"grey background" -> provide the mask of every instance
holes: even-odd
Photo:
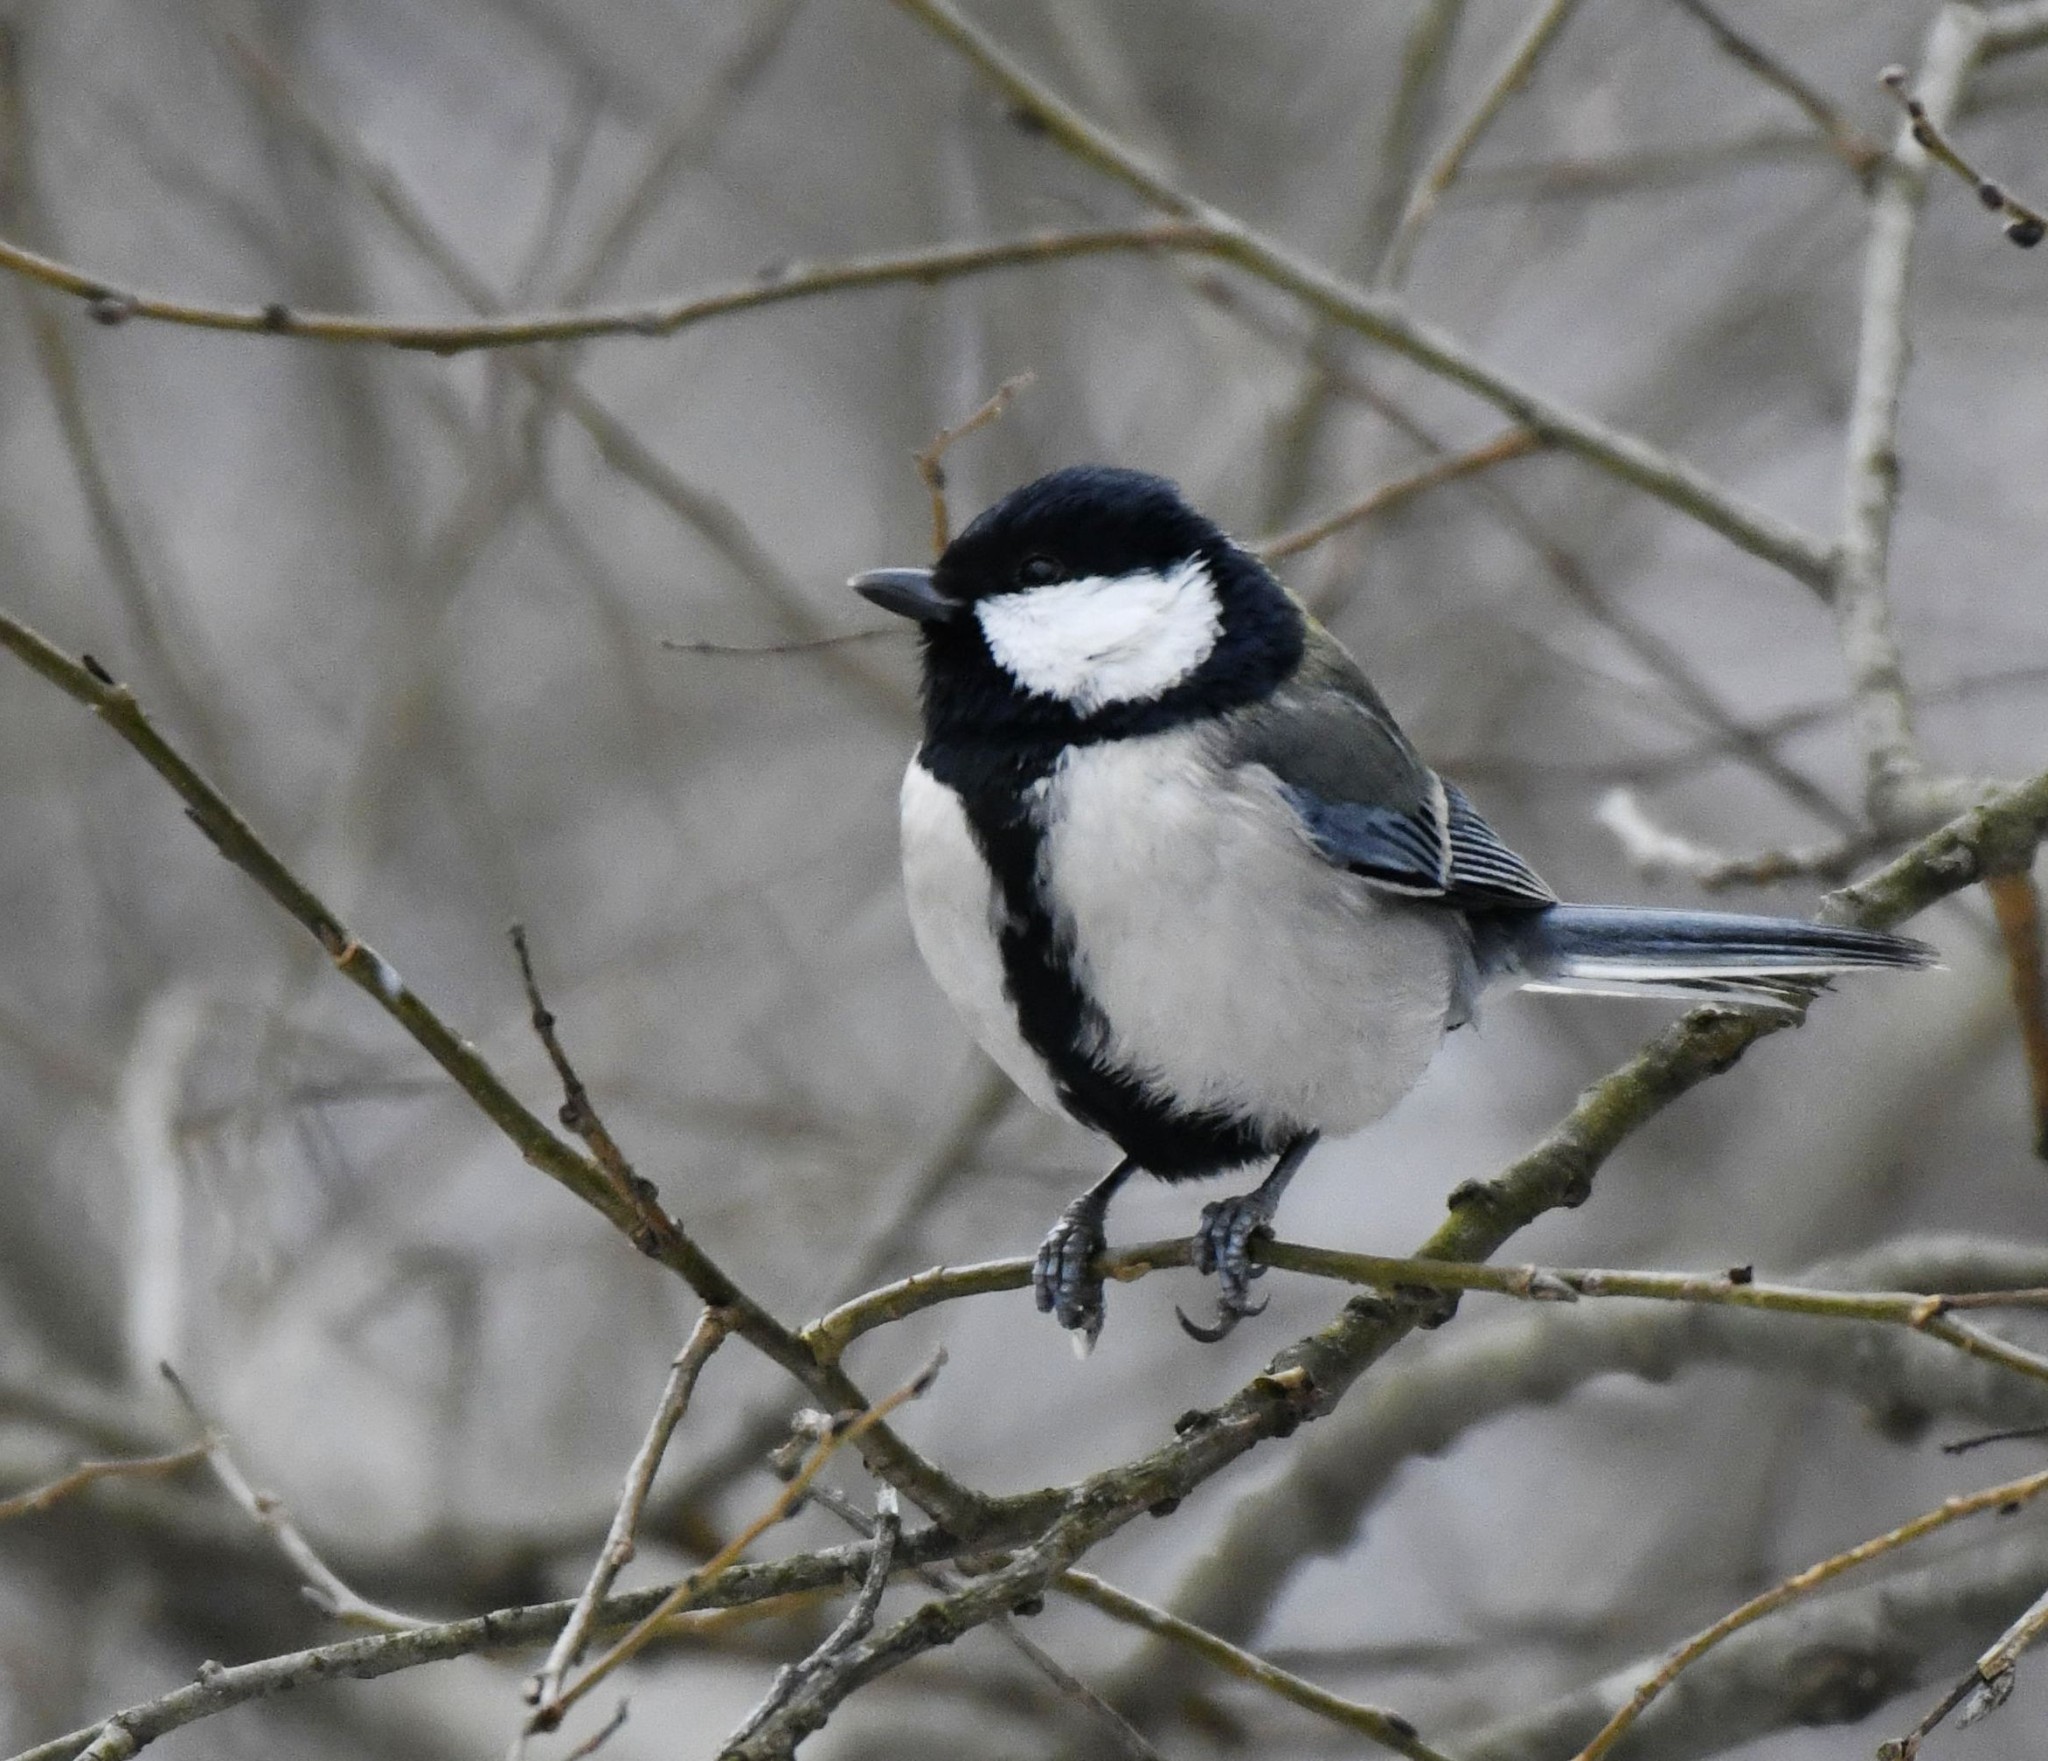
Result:
[[[544,1111],[555,1091],[526,1029],[504,927],[526,922],[566,1037],[612,1126],[695,1233],[784,1318],[816,1314],[864,1276],[1028,1250],[1105,1149],[999,1091],[915,961],[896,883],[894,787],[914,735],[909,641],[749,658],[664,652],[661,638],[748,644],[873,626],[844,576],[929,547],[911,450],[1022,369],[1036,385],[951,461],[959,513],[1055,464],[1101,458],[1164,471],[1241,534],[1276,529],[1416,467],[1420,451],[1351,396],[1303,421],[1300,316],[1256,288],[1221,308],[1172,263],[1111,258],[790,306],[561,357],[617,422],[744,533],[740,558],[622,472],[506,358],[417,356],[87,322],[74,304],[0,289],[0,591],[10,612],[109,663],[297,868]],[[108,1436],[35,1409],[61,1389],[165,1434],[176,1424],[150,1366],[170,1356],[339,1569],[368,1593],[435,1614],[574,1590],[692,1305],[683,1290],[531,1171],[185,822],[163,786],[73,705],[12,664],[0,674],[0,1492],[33,1482]],[[226,46],[243,40],[509,304],[648,297],[743,279],[769,264],[1129,216],[1130,200],[1016,125],[956,61],[889,5],[406,0],[228,6],[45,2],[6,6],[5,233],[115,279],[204,301],[451,315],[463,304],[373,196]],[[1445,1746],[1657,1650],[1790,1569],[2039,1458],[2024,1447],[1954,1463],[1841,1362],[1815,1373],[1776,1335],[1739,1363],[1681,1350],[1667,1379],[1589,1375],[1550,1404],[1504,1389],[1424,1459],[1388,1464],[1245,1632],[1334,1688],[1398,1706]],[[1419,243],[1411,299],[1498,365],[1672,449],[1815,532],[1834,527],[1865,221],[1859,185],[1796,113],[1656,0],[1587,0]],[[1447,487],[1290,565],[1432,756],[1568,897],[1687,900],[1634,874],[1591,810],[1622,779],[1668,824],[1732,850],[1816,838],[1825,828],[1732,758],[1586,600],[1653,630],[1741,721],[1812,711],[1779,750],[1845,805],[1861,786],[1830,618],[1808,590],[1577,461],[1545,456],[1487,477],[1578,573],[1575,597],[1480,488]],[[1947,974],[1849,989],[1633,1140],[1584,1209],[1548,1218],[1513,1253],[1568,1264],[1797,1267],[1929,1232],[2039,1240],[2044,1199],[2003,973],[1974,898],[1929,919]],[[2048,687],[2043,276],[1947,178],[1933,184],[1916,272],[1895,583],[1908,666],[1937,763],[1984,776],[2036,769]],[[1062,91],[1212,200],[1355,272],[1406,179],[1386,143],[1413,3],[1031,0],[979,15]],[[192,1478],[0,1529],[0,1744],[16,1748],[229,1660],[310,1642],[326,1630],[234,1510]],[[904,1429],[953,1470],[996,1490],[1071,1478],[1147,1446],[1334,1308],[1329,1288],[1274,1276],[1268,1315],[1206,1351],[1171,1323],[1203,1293],[1183,1275],[1115,1289],[1102,1347],[1083,1365],[1021,1294],[957,1304],[865,1341],[851,1367],[884,1387],[943,1339],[952,1364]],[[1661,1006],[1503,997],[1382,1126],[1320,1151],[1287,1206],[1290,1238],[1400,1252],[1670,1013]],[[470,1661],[242,1710],[167,1742],[167,1755],[495,1755],[515,1726],[520,1664]],[[814,1744],[819,1754],[1041,1755],[1089,1738],[986,1633],[872,1691]],[[773,1623],[642,1669],[614,1755],[707,1755],[805,1637]],[[1929,6],[1816,1],[1729,11],[1878,136],[1896,125],[1875,70],[1915,56]],[[1287,1473],[1315,1433],[1261,1454],[1093,1563],[1140,1593],[1166,1598],[1248,1493]],[[1960,131],[1986,165],[2047,196],[2048,57],[1987,69]],[[1154,1725],[1172,1755],[1350,1753],[1341,1735],[1204,1674],[1215,1712]],[[670,1508],[749,1416],[794,1410],[795,1390],[736,1345],[714,1362],[663,1481]],[[1858,1728],[1786,1732],[1726,1752],[1780,1761],[1858,1755],[1907,1725],[1997,1623],[1948,1632],[1914,1692]],[[1479,93],[1526,8],[1471,0],[1414,143],[1433,149]],[[1572,1357],[1524,1311],[1471,1298],[1454,1328],[1408,1343],[1376,1378],[1425,1402],[1438,1358],[1487,1341]],[[1347,346],[1348,366],[1457,446],[1495,433],[1497,417],[1408,367]],[[1055,1604],[1033,1633],[1090,1680],[1114,1684],[1134,1642],[1091,1612]],[[2039,1688],[1940,1752],[1985,1761],[2038,1748]],[[1124,1239],[1183,1231],[1208,1193],[1148,1188],[1118,1209]],[[729,1528],[770,1493],[750,1469],[692,1513]],[[637,189],[626,237],[579,274]],[[635,1579],[678,1568],[675,1545],[648,1548]],[[776,1543],[837,1538],[817,1514]],[[1992,1419],[1937,1411],[1936,1437]]]

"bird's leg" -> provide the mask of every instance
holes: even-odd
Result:
[[[1103,1282],[1092,1263],[1105,1249],[1104,1220],[1111,1197],[1138,1168],[1128,1156],[1066,1207],[1041,1245],[1034,1261],[1032,1280],[1038,1310],[1053,1313],[1060,1326],[1076,1333],[1076,1347],[1084,1353],[1093,1346],[1103,1324]]]
[[[1272,1221],[1282,1194],[1320,1136],[1312,1130],[1290,1142],[1268,1175],[1251,1193],[1205,1204],[1194,1240],[1194,1264],[1199,1271],[1219,1275],[1218,1319],[1214,1327],[1203,1327],[1180,1314],[1181,1325],[1191,1336],[1208,1344],[1223,1339],[1243,1317],[1261,1312],[1265,1305],[1250,1303],[1248,1291],[1251,1279],[1264,1275],[1265,1268],[1250,1264],[1247,1248],[1255,1236],[1272,1233]]]

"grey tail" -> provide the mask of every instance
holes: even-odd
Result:
[[[1866,969],[1922,969],[1938,963],[1938,951],[1923,942],[1879,932],[1791,919],[1694,911],[1559,904],[1542,911],[1492,917],[1477,924],[1482,965],[1493,972],[1520,977],[1525,988],[1538,991],[1674,998],[1687,1001],[1732,1000],[1776,1008],[1793,1008],[1814,989],[1813,981]]]

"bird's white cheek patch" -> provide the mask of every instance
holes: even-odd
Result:
[[[1085,714],[1108,704],[1153,698],[1191,675],[1213,651],[1221,625],[1215,585],[1202,558],[1194,557],[1163,572],[1144,571],[1118,576],[1095,576],[1000,595],[978,602],[975,612],[992,656],[1026,690],[1067,702]]]

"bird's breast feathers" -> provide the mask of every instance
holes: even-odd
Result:
[[[1389,900],[1320,856],[1273,774],[1260,765],[1219,765],[1202,730],[1187,729],[1067,749],[1038,788],[1035,890],[1090,1008],[1093,1043],[1079,1049],[1182,1110],[1211,1109],[1255,1120],[1342,1134],[1377,1118],[1419,1078],[1453,1013],[1466,954],[1454,919]],[[1036,1101],[1051,1104],[1045,1065],[1020,1036],[1003,977],[1000,897],[960,796],[914,762],[903,786],[904,863],[913,925],[927,964],[987,1051]]]

